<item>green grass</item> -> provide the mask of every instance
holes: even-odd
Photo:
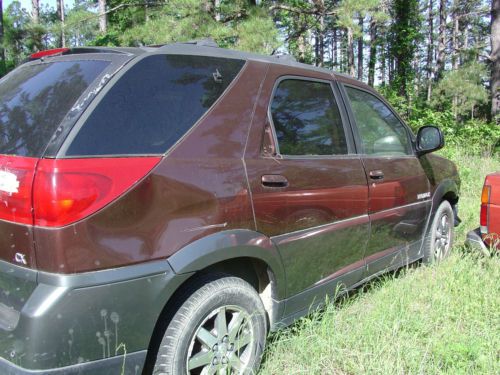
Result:
[[[456,162],[460,170],[462,181],[460,208],[461,225],[456,230],[456,244],[450,257],[439,265],[410,267],[396,274],[390,274],[371,283],[355,294],[334,303],[327,304],[324,310],[310,315],[289,328],[274,335],[269,342],[260,374],[500,374],[500,260],[498,256],[484,257],[475,252],[467,251],[463,245],[466,232],[478,226],[479,204],[482,185],[486,174],[500,169],[500,156],[488,157],[468,156],[458,150],[446,150],[445,154]]]

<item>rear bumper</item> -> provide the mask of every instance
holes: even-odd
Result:
[[[0,357],[0,374],[5,375],[73,375],[90,374],[94,375],[125,374],[141,374],[142,368],[147,354],[146,350],[125,355],[114,356],[110,358],[104,359],[63,367],[47,370],[28,370],[18,366]]]
[[[156,323],[165,304],[177,288],[189,275],[176,275],[166,260],[107,270],[71,275],[52,274],[26,269],[0,260],[0,374],[120,374],[123,365],[127,369],[126,374],[141,374],[149,343]]]
[[[483,251],[488,251],[487,247],[482,238],[479,228],[477,228],[467,233],[466,244],[475,249]]]

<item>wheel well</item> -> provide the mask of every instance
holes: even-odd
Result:
[[[449,191],[451,192],[447,192],[443,197],[442,200],[446,200],[453,206],[457,204],[459,199],[457,195],[453,192]]]
[[[459,200],[458,196],[453,192],[448,192],[443,196],[442,201],[446,201],[445,200],[449,202],[452,208],[454,217],[454,225],[455,227],[459,225],[461,221],[458,215],[458,208],[457,204]]]
[[[262,260],[249,257],[242,257],[227,260],[211,265],[195,273],[181,285],[178,288],[166,303],[156,323],[149,345],[143,373],[147,374],[151,373],[154,365],[159,347],[164,333],[174,315],[184,302],[193,292],[199,278],[210,273],[222,273],[240,278],[251,284],[259,294],[267,313],[268,325],[273,318],[273,299],[275,298],[276,284],[274,274],[268,265]]]

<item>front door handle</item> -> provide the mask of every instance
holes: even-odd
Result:
[[[261,179],[261,182],[263,186],[267,187],[276,188],[287,187],[288,185],[288,181],[285,176],[279,175],[263,175]]]
[[[374,171],[370,171],[369,174],[370,179],[375,180],[383,180],[384,178],[384,174],[382,170],[372,170]]]

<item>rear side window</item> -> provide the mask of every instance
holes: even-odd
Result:
[[[362,141],[365,154],[380,155],[412,155],[412,150],[408,133],[405,127],[401,122],[394,114],[387,105],[373,95],[367,92],[349,87],[345,87],[347,92]]]
[[[50,139],[63,119],[85,90],[108,65],[108,61],[64,61],[48,63],[29,64],[22,66],[5,77],[0,83],[0,154],[34,157],[41,156]]]
[[[152,55],[138,62],[112,87],[93,111],[72,142],[66,152],[66,156],[119,155],[142,155],[163,154],[185,134],[222,94],[244,65],[244,61],[214,57],[175,55]]]
[[[287,79],[280,82],[275,92],[271,106],[271,114],[276,133],[280,154],[294,156],[347,154],[347,144],[341,117],[331,86],[327,83],[293,79]]]

